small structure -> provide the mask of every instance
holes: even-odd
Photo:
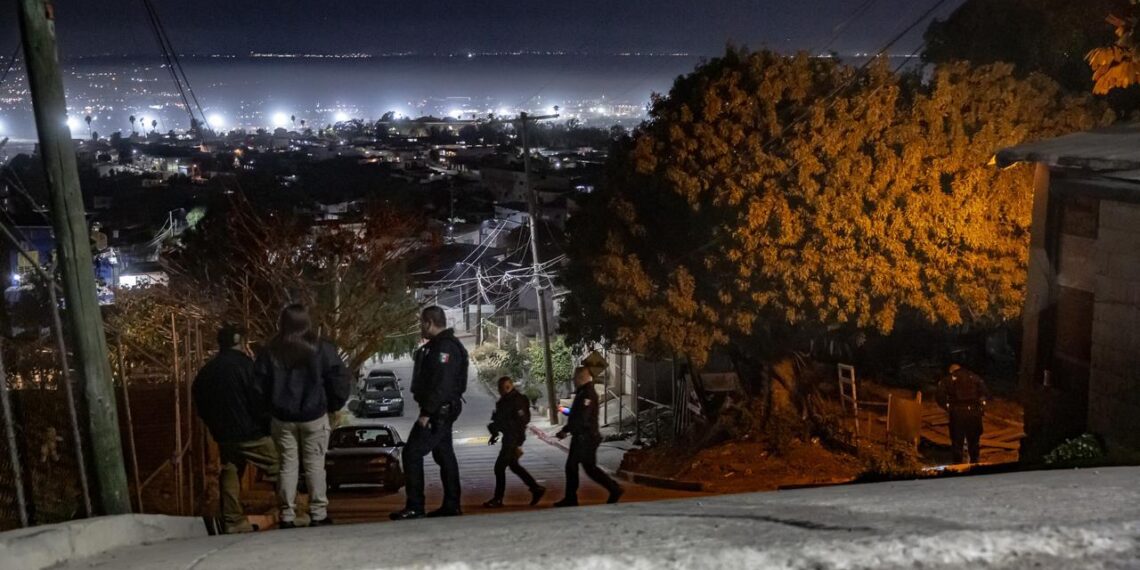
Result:
[[[1140,124],[1069,135],[1001,150],[996,157],[999,167],[1031,161],[1037,165],[1032,193],[1033,210],[1020,378],[1025,407],[1025,437],[1021,451],[1023,459],[1038,459],[1066,439],[1090,432],[1102,438],[1110,449],[1140,449]]]

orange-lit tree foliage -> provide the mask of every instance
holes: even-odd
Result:
[[[614,151],[606,183],[571,220],[570,264],[564,278],[572,293],[564,306],[563,329],[578,341],[610,341],[645,353],[685,355],[700,365],[718,347],[739,359],[757,361],[824,331],[840,329],[889,333],[902,316],[937,325],[1002,322],[1018,315],[1024,293],[1031,200],[1031,167],[999,170],[989,163],[996,150],[1025,141],[1093,127],[1113,117],[1086,96],[1066,96],[1044,76],[1014,77],[1011,66],[1000,64],[976,68],[961,64],[938,67],[927,81],[893,74],[883,63],[862,71],[828,60],[731,50],[677,80],[669,94],[653,101],[649,120]]]
[[[1140,26],[1140,0],[1130,0],[1130,10],[1123,15],[1112,14],[1106,19],[1115,29],[1116,40],[1113,45],[1097,48],[1090,51],[1086,58],[1093,71],[1094,93],[1106,94],[1115,89],[1126,88],[1140,83]]]

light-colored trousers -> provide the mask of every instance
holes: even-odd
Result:
[[[281,522],[293,522],[296,517],[295,508],[300,465],[304,465],[307,487],[310,499],[309,506],[310,519],[314,521],[326,519],[328,502],[326,484],[325,459],[331,428],[326,414],[311,422],[284,422],[273,419],[271,427],[272,435],[280,456],[280,468],[277,491]]]

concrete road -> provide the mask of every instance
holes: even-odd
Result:
[[[638,568],[642,569],[743,568],[843,569],[862,568],[1140,568],[1140,468],[1036,472],[847,486],[557,510],[548,509],[491,516],[326,527],[196,539],[123,549],[65,567],[133,570],[148,568],[241,569],[508,568]]]
[[[454,426],[455,447],[460,469],[463,492],[462,503],[465,514],[480,514],[526,509],[530,499],[530,493],[512,473],[507,473],[506,508],[493,510],[484,509],[481,505],[493,495],[494,483],[493,466],[500,447],[487,445],[489,435],[486,429],[496,400],[478,381],[472,368],[463,413]],[[404,492],[387,493],[377,487],[353,486],[330,494],[330,514],[337,523],[375,522],[386,520],[387,514],[404,507]],[[548,491],[539,507],[546,507],[563,497],[565,452],[532,436],[528,438],[521,462]],[[407,403],[404,416],[357,419],[353,421],[381,422],[392,426],[406,439],[419,412],[409,393],[412,374],[412,362],[408,357],[397,360],[368,364],[365,370],[375,368],[391,370],[402,378]],[[631,502],[687,497],[695,494],[664,490],[623,483],[628,490],[623,500]],[[438,468],[430,457],[425,458],[426,488],[429,510],[438,507],[443,497]],[[579,498],[583,504],[603,504],[608,494],[583,475]],[[545,417],[534,416],[535,424],[548,425]]]

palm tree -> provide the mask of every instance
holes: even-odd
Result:
[[[132,133],[136,132],[135,128],[136,118],[134,115],[130,115],[129,120],[132,126]]]
[[[290,119],[295,129],[296,125],[296,116],[291,114]]]
[[[300,123],[302,130],[304,130],[306,125],[306,120],[302,119],[300,122]]]
[[[151,122],[152,130],[153,132],[156,128],[158,124],[158,121],[154,119],[153,118]]]
[[[91,133],[91,124],[93,119],[91,115],[89,115],[89,114],[85,116],[85,121],[88,127],[89,131],[89,136]]]

